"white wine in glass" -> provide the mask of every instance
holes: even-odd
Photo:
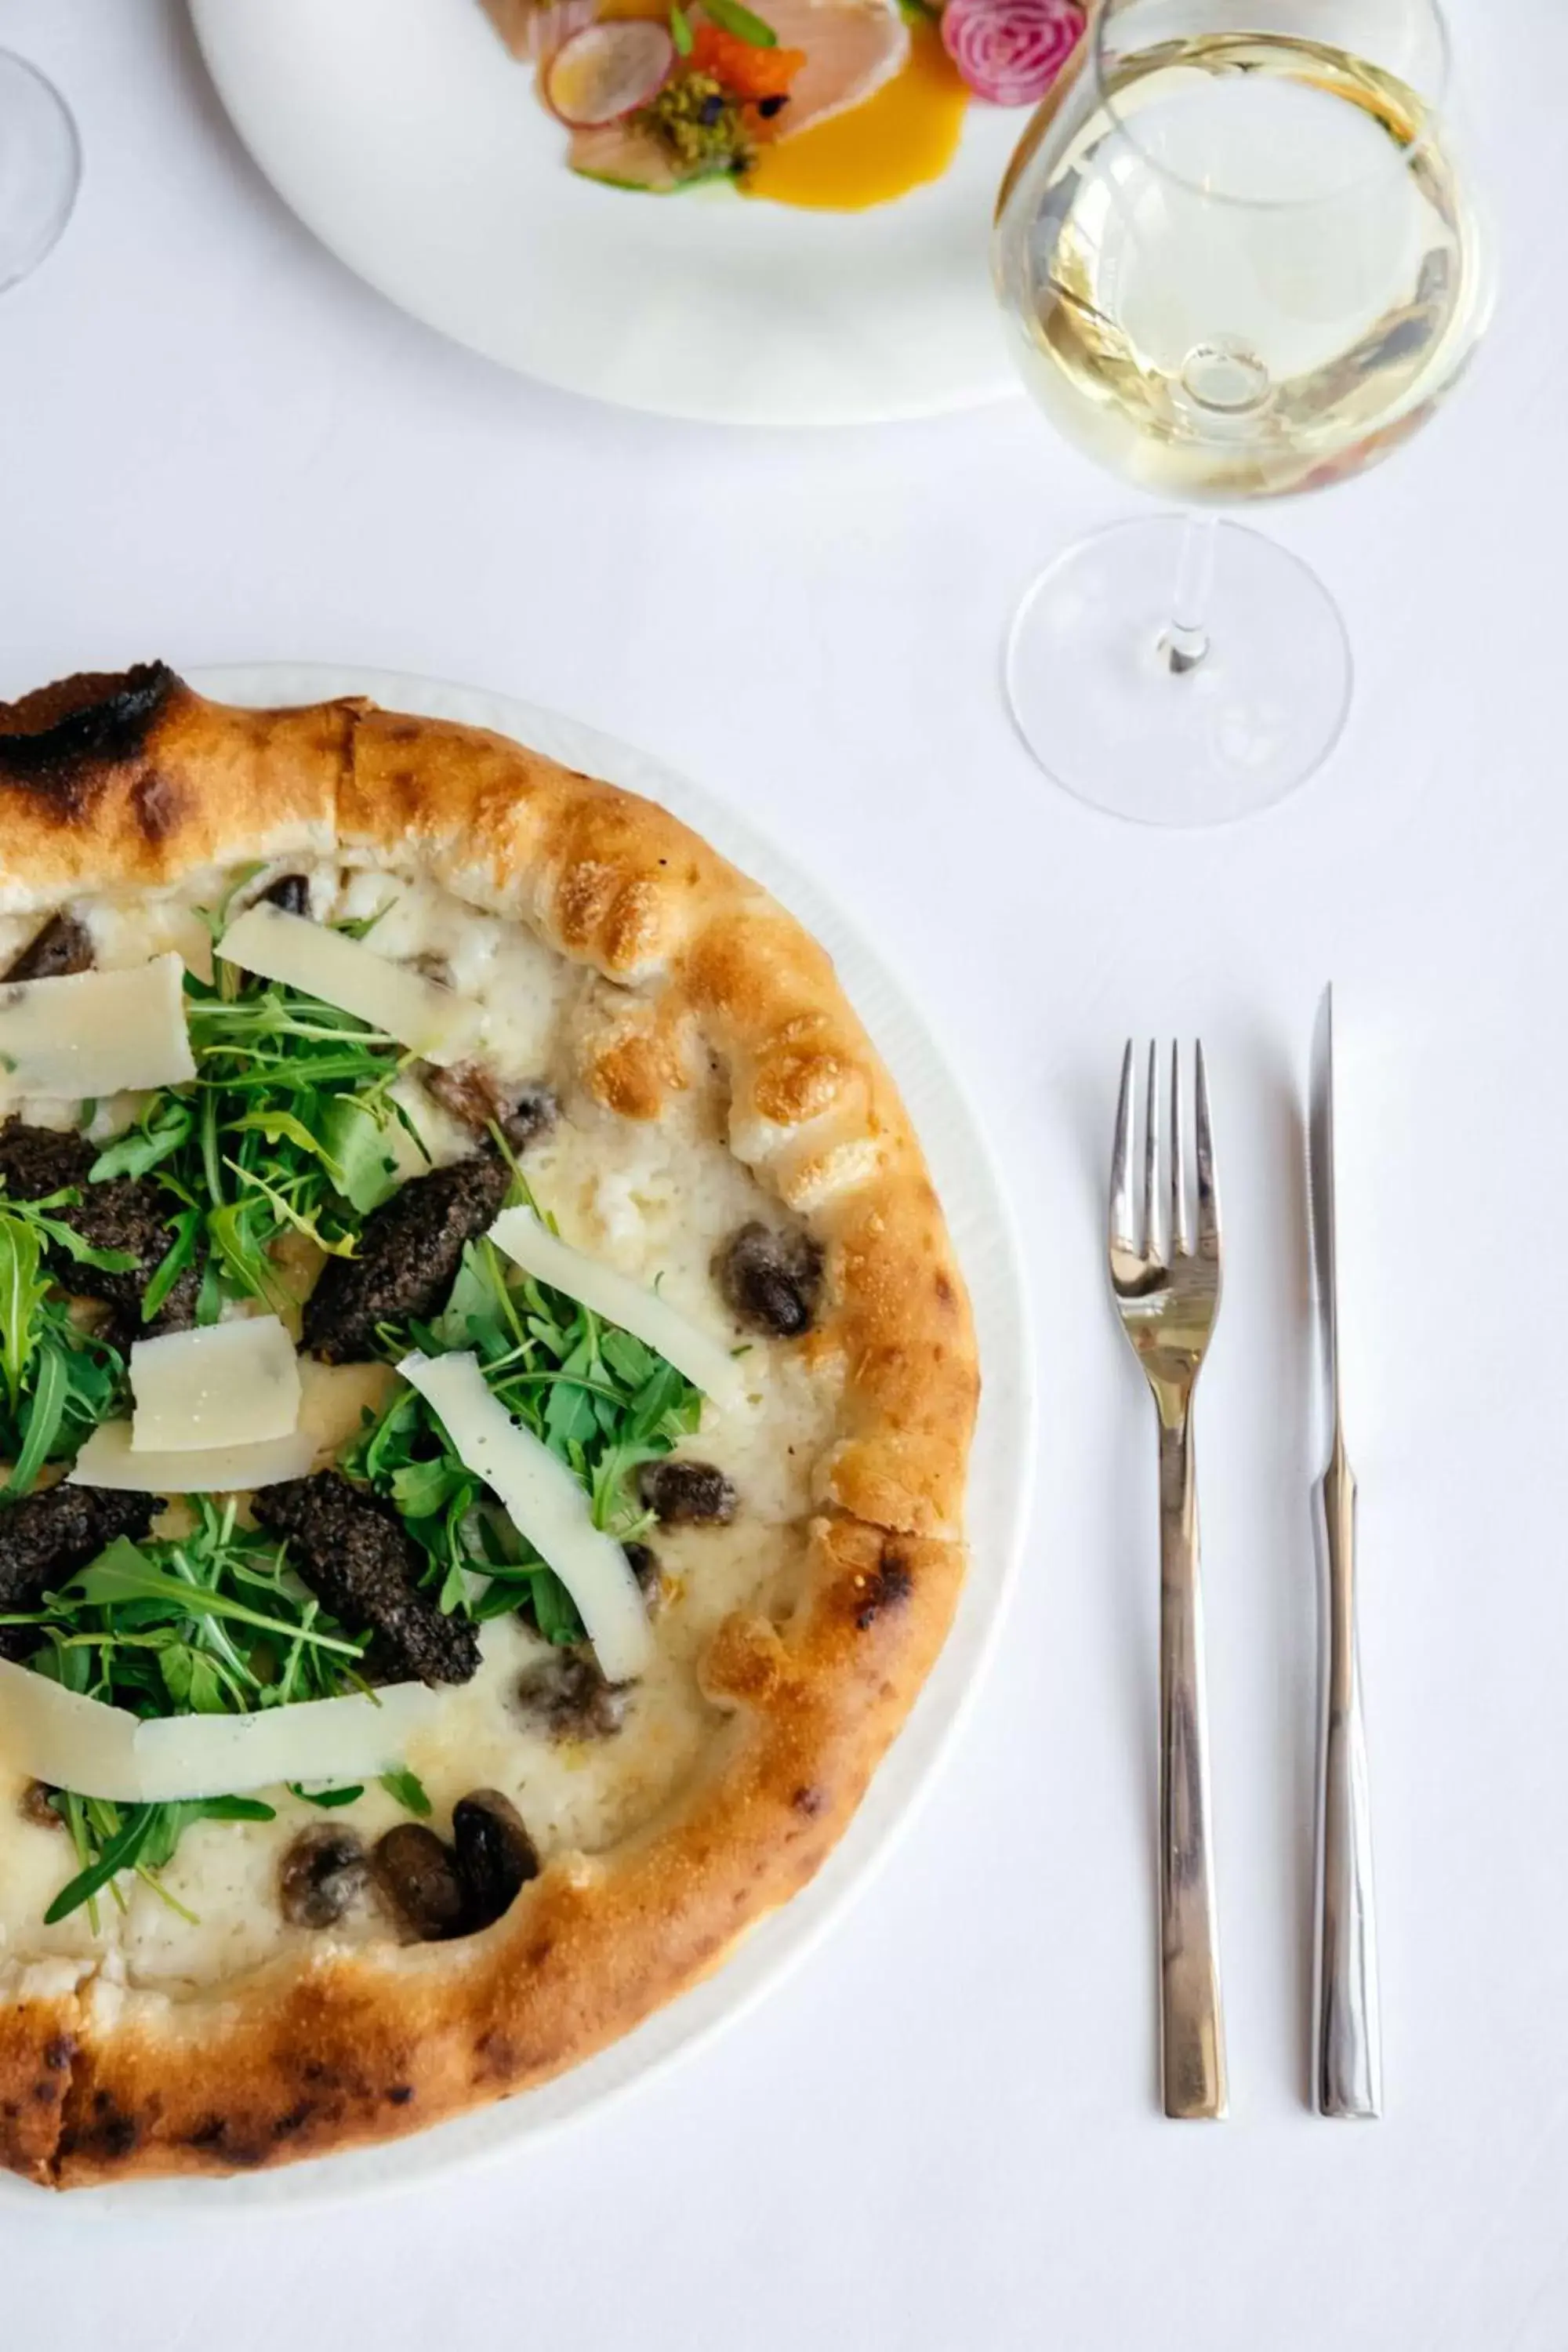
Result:
[[[1491,281],[1484,241],[1445,126],[1447,35],[1430,0],[1105,0],[1068,87],[1056,91],[1026,133],[999,199],[994,261],[1024,378],[1049,418],[1087,454],[1134,483],[1197,507],[1312,489],[1357,473],[1399,445],[1457,379],[1487,320]],[[1067,552],[1034,585],[1014,626],[1007,675],[1015,715],[1035,755],[1068,790],[1120,814],[1168,824],[1220,822],[1270,803],[1312,772],[1336,740],[1349,703],[1351,658],[1333,603],[1306,568],[1269,541],[1205,514],[1129,522]]]

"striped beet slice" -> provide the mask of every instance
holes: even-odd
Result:
[[[1036,104],[1055,82],[1083,34],[1086,17],[1079,0],[948,0],[942,20],[943,44],[967,85],[980,97],[1001,106]]]

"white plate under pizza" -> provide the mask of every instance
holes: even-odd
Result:
[[[15,2170],[56,2186],[257,2169],[393,2139],[584,2074],[702,1984],[827,1864],[941,1654],[965,1587],[965,1492],[980,1360],[962,1267],[909,1112],[821,947],[792,914],[668,810],[502,732],[341,692],[259,710],[205,698],[157,664],[43,690],[0,718],[4,803],[0,1315],[7,1485],[0,1507],[0,2153]],[[1004,1362],[1013,1490],[1026,1456]]]

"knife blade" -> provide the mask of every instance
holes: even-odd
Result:
[[[1382,2111],[1382,2069],[1370,1814],[1363,1701],[1356,1631],[1356,1485],[1344,1448],[1340,1370],[1332,987],[1320,1003],[1313,1041],[1308,1105],[1309,1199],[1327,1462],[1316,1490],[1316,1524],[1327,1610],[1327,1637],[1322,1682],[1325,1697],[1318,1843],[1315,2093],[1320,2112],[1326,2116],[1371,2119]]]

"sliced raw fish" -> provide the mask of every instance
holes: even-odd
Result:
[[[775,32],[781,47],[805,51],[806,60],[792,84],[788,104],[775,127],[780,139],[795,135],[806,126],[860,104],[903,68],[910,50],[910,32],[894,0],[756,0],[757,10]]]
[[[619,121],[573,132],[568,159],[574,172],[614,184],[658,193],[670,193],[681,184],[681,176],[671,155],[658,137],[627,122]]]

